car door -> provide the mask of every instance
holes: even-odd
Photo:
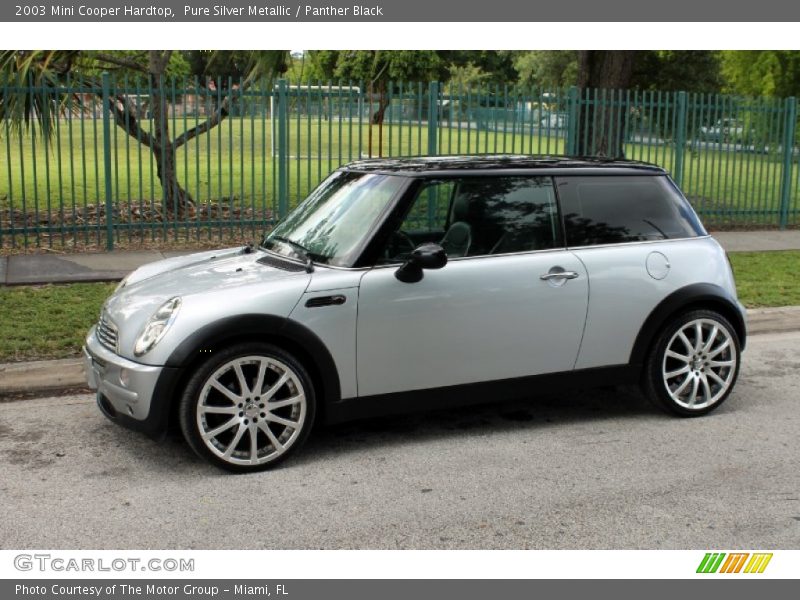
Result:
[[[421,188],[392,242],[397,246],[414,228],[442,228],[433,216],[447,212],[430,205],[433,198],[449,198],[450,206],[459,206],[458,223],[448,218],[443,237],[458,227],[460,238],[469,237],[465,248],[442,269],[425,271],[422,279],[414,283],[402,283],[395,276],[402,254],[392,256],[392,251],[383,254],[385,264],[378,264],[364,275],[360,284],[357,329],[357,372],[359,397],[506,379],[571,370],[576,362],[587,309],[588,295],[587,273],[579,259],[563,248],[551,178],[541,177],[484,177],[455,180],[455,192],[450,193],[454,180],[432,181]],[[437,193],[437,186],[449,186],[446,194]]]
[[[643,362],[644,356],[631,356],[638,335],[647,318],[660,302],[677,289],[697,282],[697,264],[716,260],[712,247],[692,243],[692,239],[706,234],[691,207],[665,175],[606,175],[602,176],[565,176],[556,178],[568,246],[587,268],[591,278],[591,300],[576,368],[584,369],[627,364],[632,359]]]

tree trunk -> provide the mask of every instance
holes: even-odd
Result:
[[[172,142],[169,129],[168,93],[164,86],[164,77],[172,51],[150,50],[148,54],[148,71],[152,75],[151,86],[151,110],[153,118],[152,148],[157,168],[157,174],[161,183],[166,209],[171,215],[178,217],[185,217],[187,210],[194,209],[194,202],[189,193],[183,189],[178,181],[175,162],[175,147]]]
[[[172,215],[183,218],[193,211],[195,204],[189,192],[182,188],[177,177],[175,161],[175,152],[171,143],[167,142],[163,148],[157,146],[153,151],[158,177],[161,182],[166,209]]]
[[[379,104],[378,108],[372,117],[372,123],[375,124],[382,125],[384,120],[385,112],[389,105],[387,90],[386,80],[378,80],[378,86]]]
[[[599,156],[613,158],[624,158],[624,144],[623,133],[627,116],[620,91],[630,86],[633,70],[635,51],[578,51],[578,87],[581,100],[576,127],[576,154],[580,156]]]

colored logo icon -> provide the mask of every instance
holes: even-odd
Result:
[[[712,552],[706,553],[696,570],[697,573],[724,573],[728,574],[735,573],[763,573],[773,556],[773,553],[723,553]]]

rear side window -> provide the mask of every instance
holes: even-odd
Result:
[[[693,210],[665,176],[614,176],[584,177],[576,176],[557,178],[557,183],[564,221],[568,247],[657,240],[688,238],[706,234]]]

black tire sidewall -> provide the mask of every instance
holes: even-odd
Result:
[[[727,319],[719,313],[706,309],[696,309],[681,314],[671,319],[662,329],[651,349],[645,367],[643,386],[646,396],[660,408],[672,414],[684,417],[692,417],[705,415],[719,407],[729,396],[735,387],[741,363],[741,350],[740,341],[735,329]],[[670,396],[666,388],[662,373],[662,362],[668,344],[672,337],[677,331],[688,323],[698,319],[704,319],[713,320],[726,329],[734,343],[736,358],[736,364],[732,381],[727,391],[719,400],[710,406],[698,409],[688,409],[676,403]]]
[[[246,342],[228,347],[196,368],[187,381],[179,401],[178,414],[181,430],[185,439],[194,452],[207,461],[226,470],[237,473],[246,473],[260,471],[272,468],[294,455],[304,444],[313,426],[316,412],[316,396],[312,381],[305,367],[294,356],[277,346],[268,343]],[[231,464],[214,454],[206,445],[197,426],[196,416],[196,408],[200,398],[200,392],[208,379],[219,367],[230,361],[245,356],[262,356],[279,360],[293,370],[303,384],[306,401],[306,414],[304,423],[297,439],[288,450],[274,459],[259,465],[243,465]]]

